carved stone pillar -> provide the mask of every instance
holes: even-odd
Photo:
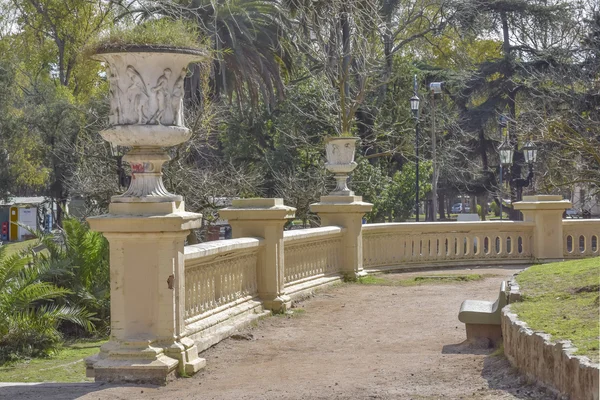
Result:
[[[362,227],[362,219],[364,215],[372,210],[374,204],[362,202],[362,196],[322,196],[319,203],[310,204],[310,210],[320,216],[322,226],[339,226],[345,228],[343,239],[343,260],[344,258],[343,271],[347,278],[352,280],[366,275],[363,266]]]
[[[87,219],[92,229],[104,233],[110,244],[111,320],[111,340],[102,347],[100,354],[86,359],[88,374],[101,381],[164,383],[177,371],[182,374],[192,375],[205,365],[205,361],[199,358],[195,343],[186,337],[185,322],[185,286],[184,241],[189,232],[201,225],[201,215],[185,211],[182,196],[169,193],[163,185],[161,168],[170,157],[164,149],[185,142],[190,136],[190,130],[183,125],[184,80],[189,62],[202,60],[207,57],[202,51],[188,49],[132,47],[109,53],[97,54],[94,58],[106,62],[110,101],[110,127],[101,133],[102,137],[113,144],[132,148],[122,159],[130,163],[132,170],[131,184],[124,194],[112,197],[108,214]]]
[[[257,275],[258,279],[258,292],[264,307],[274,312],[285,312],[291,305],[291,298],[285,294],[284,281],[285,272],[283,227],[288,220],[294,217],[296,209],[283,204],[283,198],[256,198],[254,199],[243,199],[233,200],[231,207],[221,209],[219,213],[222,218],[227,219],[232,228],[234,238],[247,237],[261,237],[265,239],[265,245],[259,254]]]
[[[562,216],[565,210],[571,208],[571,202],[563,199],[561,195],[537,195],[533,196],[524,196],[522,201],[514,203],[514,209],[519,210],[523,213],[524,221],[535,223],[533,235],[533,256],[540,261],[559,261],[564,259],[563,246],[563,233]]]

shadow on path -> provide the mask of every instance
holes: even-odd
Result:
[[[489,355],[497,349],[493,345],[493,343],[488,339],[483,339],[476,341],[470,341],[466,340],[460,343],[456,344],[452,344],[444,345],[442,349],[442,354],[461,354],[484,355]]]
[[[526,399],[553,400],[558,398],[555,394],[543,387],[529,381],[525,376],[520,374],[517,369],[512,366],[506,357],[502,356],[490,356],[484,358],[484,365],[481,375],[487,382],[490,389],[501,390],[509,393],[519,399]]]
[[[150,385],[114,385],[106,383],[97,382],[67,383],[22,383],[0,382],[0,399],[34,399],[57,398],[68,400],[74,400],[91,393],[104,390],[110,388],[117,388],[134,387],[142,391],[146,388],[155,388],[158,386]]]

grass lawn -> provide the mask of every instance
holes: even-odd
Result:
[[[599,322],[600,257],[533,266],[516,277],[523,294],[523,302],[514,304],[511,309],[518,314],[520,319],[528,324],[532,330],[542,331],[551,335],[553,340],[571,340],[574,346],[578,348],[577,354],[587,356],[596,364],[599,360],[600,320]]]
[[[50,358],[36,359],[27,360],[0,366],[0,382],[78,382],[93,381],[93,378],[86,378],[84,358],[92,355],[98,353],[100,346],[107,341],[105,339],[100,341],[78,341],[74,343],[67,344],[54,356]]]
[[[32,239],[30,240],[19,242],[3,242],[2,247],[6,246],[7,250],[6,251],[6,255],[7,257],[26,249],[30,246],[35,244],[36,243],[36,239]]]

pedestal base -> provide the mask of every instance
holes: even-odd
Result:
[[[270,300],[268,299],[262,299],[263,308],[269,310],[274,313],[278,314],[279,313],[284,313],[290,309],[292,304],[291,298],[286,295],[282,295]]]
[[[113,340],[102,346],[100,353],[85,359],[86,367],[86,377],[94,377],[96,381],[113,382],[145,383],[163,385],[174,378],[176,374],[183,376],[192,375],[205,367],[206,363],[205,359],[198,357],[198,350],[191,339],[182,339],[181,341],[172,343],[168,348],[156,343],[150,344],[146,342],[135,343],[131,342],[118,342]]]

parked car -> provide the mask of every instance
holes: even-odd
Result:
[[[451,208],[451,212],[454,213],[461,213],[463,209],[463,205],[460,203],[455,203]],[[469,213],[470,211],[470,207],[469,205],[465,205],[464,209],[466,213]]]
[[[577,210],[573,209],[567,209],[565,212],[565,217],[568,218],[580,218],[580,216]]]

